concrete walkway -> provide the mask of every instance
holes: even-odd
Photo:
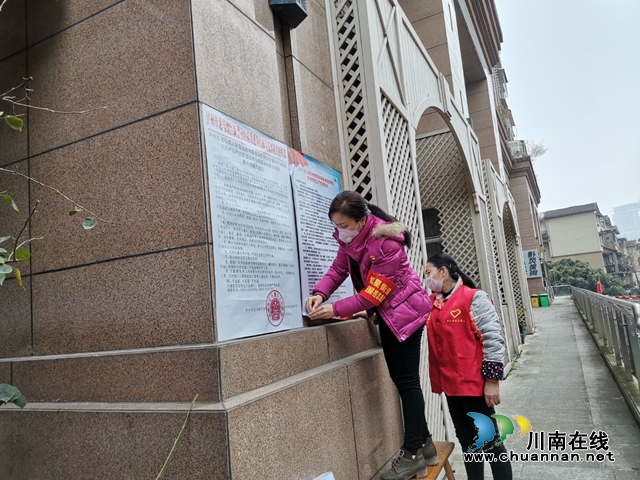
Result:
[[[544,462],[532,463],[518,462],[513,464],[514,479],[629,480],[640,480],[640,431],[598,350],[570,297],[558,297],[552,307],[534,309],[538,332],[528,336],[522,353],[508,377],[501,385],[501,404],[497,409],[497,413],[509,416],[519,415],[529,418],[534,432],[567,432],[567,440],[577,431],[588,436],[593,432],[604,431],[609,439],[609,451],[613,453],[615,460],[596,463],[578,462]],[[526,453],[528,436],[518,442],[519,427],[505,442],[508,450]],[[452,457],[452,464],[457,479],[467,479],[458,445]],[[572,450],[568,444],[565,453],[579,453],[585,458],[585,451]],[[485,478],[492,478],[489,464],[485,464]],[[541,453],[540,449],[531,449],[528,453]]]

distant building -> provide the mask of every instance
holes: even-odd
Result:
[[[618,227],[621,235],[631,240],[636,240],[640,239],[640,200],[638,202],[620,206],[614,208],[613,220]]]
[[[576,206],[544,212],[541,224],[545,252],[550,261],[555,261],[567,258],[588,262],[594,268],[606,269],[603,256],[603,248],[600,237],[600,233],[605,227],[605,222],[603,216],[600,212],[597,203]]]
[[[541,217],[542,237],[547,258],[551,261],[556,261],[566,258],[588,262],[594,268],[601,269],[612,275],[619,277],[623,284],[631,288],[636,287],[636,278],[634,274],[634,256],[637,251],[637,242],[628,240],[620,236],[620,231],[607,215],[602,215],[596,202],[545,212]]]
[[[613,272],[613,274],[619,277],[623,284],[631,288],[638,288],[639,284],[638,279],[638,272],[637,263],[638,261],[637,240],[628,240],[625,238],[617,238],[616,264],[616,268]]]
[[[629,259],[628,248],[628,239],[619,236],[620,231],[617,226],[612,224],[609,216],[603,216],[601,219],[603,227],[600,232],[601,243],[603,247],[603,256],[607,273],[618,276],[622,283],[630,287],[635,287],[632,271],[632,267]]]
[[[627,249],[627,253],[631,267],[632,275],[636,290],[640,288],[640,242],[637,240],[629,240],[626,245]]]

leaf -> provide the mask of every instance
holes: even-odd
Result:
[[[0,286],[2,286],[4,281],[6,277],[5,278],[5,274],[1,274],[0,272]]]
[[[3,195],[3,197],[7,203],[9,203],[15,212],[19,213],[19,210],[15,202],[10,195]]]
[[[27,402],[25,398],[17,388],[11,385],[5,384],[0,384],[0,405],[7,403],[13,403],[20,408],[24,408],[26,406]]]
[[[82,211],[82,209],[76,206],[68,213],[71,217],[72,216]]]
[[[27,405],[27,401],[25,397],[21,394],[20,395],[20,396],[12,401],[17,406],[22,409]]]
[[[6,249],[0,247],[0,254],[3,254],[8,253]]]
[[[0,265],[0,272],[1,274],[5,274],[12,273],[13,268],[9,265],[3,264],[4,265]]]
[[[22,281],[20,269],[14,267],[13,270],[13,272],[17,281],[19,286],[24,289],[25,288]]]
[[[22,119],[12,115],[9,115],[5,117],[5,121],[9,126],[9,127],[13,129],[21,132],[23,127],[23,123],[24,123]]]
[[[83,228],[87,230],[91,229],[96,226],[97,222],[97,220],[93,217],[85,217],[82,223]]]
[[[11,238],[10,236],[6,236],[4,237],[0,237],[0,244],[3,243]]]
[[[27,262],[30,258],[30,251],[27,249],[23,247],[18,247],[15,252],[15,259],[18,261],[22,261]]]
[[[7,259],[8,258],[3,255],[0,255],[0,265],[3,265],[6,261]]]

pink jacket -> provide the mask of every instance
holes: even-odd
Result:
[[[371,290],[367,288],[355,295],[339,300],[333,304],[334,314],[339,317],[346,317],[361,311],[376,308],[379,315],[394,333],[399,341],[403,341],[424,325],[428,316],[432,309],[432,303],[418,276],[410,265],[404,248],[405,242],[403,234],[405,226],[398,222],[390,223],[370,214],[362,231],[350,244],[339,241],[337,231],[333,233],[340,246],[337,256],[329,270],[315,287],[313,293],[321,296],[326,300],[344,281],[350,273],[349,256],[358,264],[366,288],[371,277],[371,288],[375,280],[382,278],[381,290]]]

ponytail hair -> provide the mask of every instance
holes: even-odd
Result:
[[[470,288],[475,289],[477,288],[471,278],[461,270],[453,258],[449,255],[445,253],[438,253],[429,258],[427,263],[430,263],[438,269],[445,267],[447,268],[453,280],[456,281],[461,277],[463,284]]]
[[[351,191],[343,191],[336,196],[331,203],[328,214],[330,221],[336,212],[353,219],[359,221],[366,217],[370,213],[379,218],[389,223],[398,222],[398,220],[376,205],[367,202],[359,193]],[[412,237],[410,231],[406,230],[403,232],[407,248],[411,248],[412,242]]]

